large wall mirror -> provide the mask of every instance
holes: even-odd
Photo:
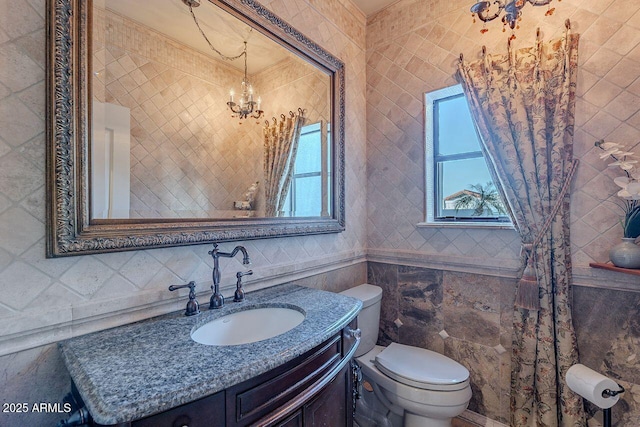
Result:
[[[48,29],[48,152],[47,156],[48,210],[48,256],[62,256],[209,242],[339,232],[344,230],[344,64],[253,0],[155,0],[149,3],[124,0],[49,0]]]

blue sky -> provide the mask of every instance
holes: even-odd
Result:
[[[440,143],[439,154],[443,155],[480,150],[480,145],[471,117],[466,99],[463,94],[438,103],[440,127],[439,132],[439,141],[446,141],[446,143]],[[461,190],[470,188],[470,184],[480,184],[484,185],[491,180],[484,158],[468,159],[449,162],[444,166],[444,182],[443,191],[444,197]]]

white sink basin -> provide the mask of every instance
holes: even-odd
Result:
[[[289,331],[301,323],[305,318],[304,314],[297,310],[283,307],[268,307],[251,309],[230,314],[211,321],[199,327],[191,333],[191,338],[200,344],[216,346],[227,346],[251,343],[268,339]]]

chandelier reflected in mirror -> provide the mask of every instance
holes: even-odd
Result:
[[[245,40],[243,53],[244,57],[244,77],[241,84],[241,91],[237,102],[235,102],[235,93],[233,89],[230,90],[230,98],[227,104],[233,113],[232,117],[237,117],[241,120],[245,119],[249,117],[256,119],[260,119],[263,115],[264,111],[260,109],[261,99],[259,96],[255,102],[254,99],[254,89],[248,79],[247,68],[247,43]]]
[[[470,10],[475,21],[476,16],[485,23],[500,17],[502,14],[503,32],[508,25],[512,30],[518,28],[517,24],[521,19],[523,7],[528,3],[534,6],[548,6],[548,11],[544,14],[547,16],[554,14],[555,9],[549,5],[554,0],[496,0],[492,1],[479,1],[472,6]],[[480,33],[486,33],[488,30],[486,26],[481,29]]]
[[[226,103],[232,113],[232,117],[240,119],[240,125],[243,120],[248,118],[259,119],[263,116],[264,111],[260,109],[261,105],[261,98],[257,97],[254,101],[254,89],[248,78],[247,55],[247,41],[243,40],[244,46],[243,52],[235,56],[227,56],[214,47],[202,29],[194,13],[193,8],[201,6],[199,0],[182,0],[183,3],[188,6],[193,20],[204,39],[212,50],[222,59],[226,61],[232,61],[244,56],[244,76],[241,85],[240,93],[237,99],[234,89],[231,89],[229,93],[229,101]]]

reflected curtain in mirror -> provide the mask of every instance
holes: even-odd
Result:
[[[298,108],[298,114],[289,111],[289,116],[281,115],[279,121],[274,118],[272,124],[267,121],[263,130],[264,142],[265,204],[265,216],[282,216],[284,204],[290,187],[301,130],[305,123],[304,110]]]

